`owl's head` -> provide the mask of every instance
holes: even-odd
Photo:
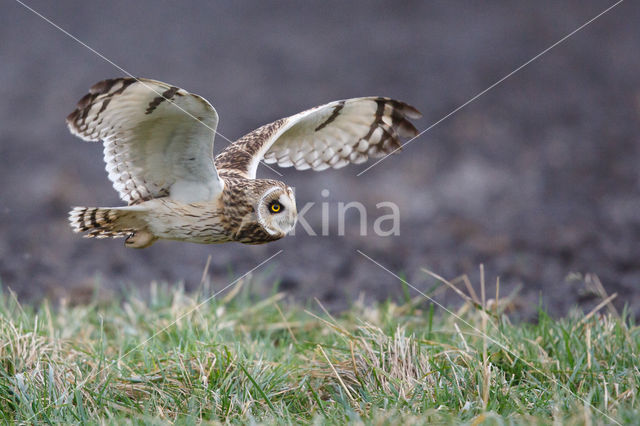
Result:
[[[294,193],[292,189],[278,181],[278,185],[273,185],[266,188],[262,193],[255,209],[259,225],[271,236],[278,238],[282,238],[294,228],[297,220],[297,212]]]

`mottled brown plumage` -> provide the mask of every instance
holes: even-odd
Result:
[[[282,233],[270,234],[260,225],[256,218],[256,213],[257,206],[247,200],[259,199],[268,189],[280,188],[284,194],[292,190],[283,183],[278,181],[265,179],[250,179],[240,178],[220,173],[227,184],[222,194],[222,217],[221,221],[225,234],[232,236],[230,240],[248,244],[260,244],[276,240],[286,236]]]
[[[215,159],[216,168],[220,173],[230,177],[234,176],[252,180],[256,176],[251,176],[250,165],[255,161],[260,159],[259,154],[265,143],[270,138],[280,129],[286,120],[281,119],[271,123],[264,125],[242,137],[225,148]]]

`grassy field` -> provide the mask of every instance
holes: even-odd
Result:
[[[244,280],[215,298],[207,285],[197,294],[187,294],[179,288],[152,285],[149,297],[133,293],[124,300],[96,301],[87,305],[51,307],[46,302],[37,308],[20,305],[7,290],[0,297],[0,421],[26,423],[96,422],[101,423],[193,423],[204,422],[420,424],[429,423],[505,424],[637,424],[640,418],[640,328],[624,313],[608,312],[606,304],[587,315],[577,312],[557,321],[540,312],[537,324],[512,324],[503,311],[509,308],[509,298],[488,301],[484,310],[478,298],[449,313],[421,297],[407,298],[403,304],[388,302],[369,307],[355,301],[351,309],[335,317],[314,302],[305,308],[288,301],[275,285],[271,297],[252,297],[251,280]]]

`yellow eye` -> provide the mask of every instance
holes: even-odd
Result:
[[[277,201],[273,201],[270,205],[269,207],[271,212],[276,213],[282,210],[283,208],[283,206]]]

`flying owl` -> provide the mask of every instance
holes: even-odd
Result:
[[[74,232],[86,232],[85,237],[124,237],[126,247],[146,248],[158,239],[165,239],[208,244],[230,242],[260,244],[280,239],[293,229],[297,216],[294,191],[282,181],[255,178],[260,161],[300,170],[338,168],[388,154],[400,147],[400,138],[414,137],[418,132],[408,119],[422,117],[415,108],[403,102],[381,97],[365,97],[332,102],[265,125],[236,140],[214,158],[213,148],[218,118],[216,111],[204,98],[168,84],[148,79],[118,78],[101,81],[93,86],[66,120],[71,133],[87,141],[103,141],[106,169],[115,189],[128,205],[119,207],[75,207],[68,215]]]

